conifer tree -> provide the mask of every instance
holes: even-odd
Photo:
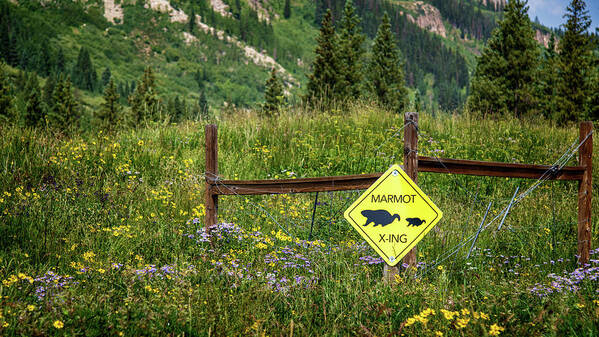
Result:
[[[556,50],[556,46],[555,35],[552,34],[549,41],[548,46],[544,51],[543,57],[541,61],[539,75],[539,108],[541,113],[548,118],[553,118],[557,111],[557,87],[559,82],[558,71],[558,56]]]
[[[136,87],[134,92],[129,97],[129,102],[134,121],[138,123],[148,119],[154,119],[158,115],[160,107],[160,101],[156,91],[155,82],[155,78],[151,67],[147,67],[144,72],[142,78]]]
[[[586,104],[587,98],[590,94],[590,84],[588,79],[591,74],[591,60],[593,47],[587,31],[591,24],[591,20],[586,9],[586,5],[584,0],[572,0],[566,9],[567,13],[563,16],[568,20],[564,26],[565,30],[563,37],[560,41],[559,46],[559,74],[560,82],[558,86],[558,108],[556,121],[561,124],[587,117],[588,111]]]
[[[242,10],[240,0],[235,0],[235,7],[233,11],[233,15],[235,19],[239,20],[241,17],[241,12]]]
[[[593,69],[590,76],[590,94],[588,100],[588,105],[589,109],[588,114],[589,118],[593,120],[599,120],[599,57],[595,56],[594,61],[595,65],[591,68]]]
[[[57,74],[61,74],[65,72],[66,68],[66,62],[64,53],[62,49],[63,48],[58,47],[58,49],[56,59],[56,72]]]
[[[196,20],[195,11],[193,7],[192,8],[190,17],[189,15],[188,28],[189,32],[193,34],[196,27]]]
[[[15,91],[20,92],[25,90],[29,77],[27,73],[19,68],[17,75],[14,82],[15,87]]]
[[[282,104],[284,99],[283,86],[281,82],[276,73],[276,68],[273,67],[272,69],[270,78],[266,81],[265,99],[265,103],[263,106],[263,110],[268,114],[272,114],[278,112]]]
[[[89,54],[88,50],[83,47],[80,50],[76,64],[73,67],[72,74],[72,78],[73,84],[82,89],[92,91],[95,89],[97,82],[97,75]]]
[[[207,98],[204,90],[202,90],[200,94],[199,103],[198,101],[199,107],[199,111],[202,117],[205,118],[207,117],[208,113],[208,107],[209,109]]]
[[[104,101],[101,105],[99,116],[102,121],[103,126],[107,129],[112,130],[117,128],[121,118],[121,114],[122,108],[119,102],[120,96],[117,91],[117,89],[112,79],[111,78],[108,84],[105,89],[103,97]]]
[[[23,118],[26,125],[34,127],[40,125],[43,120],[45,116],[43,106],[42,107],[41,91],[38,79],[36,74],[32,72],[29,76],[28,82],[25,89],[26,101],[25,109]]]
[[[370,89],[381,105],[396,112],[400,112],[406,107],[407,101],[407,89],[405,86],[404,74],[402,65],[391,29],[389,17],[385,12],[376,35],[372,49],[372,58],[368,67],[368,72],[370,84]]]
[[[470,109],[484,113],[497,113],[512,112],[517,116],[528,113],[533,112],[538,100],[535,90],[537,86],[537,73],[539,61],[539,49],[534,37],[534,32],[528,14],[527,0],[510,0],[505,9],[504,19],[499,22],[499,26],[494,30],[486,48],[478,59],[476,70],[471,82],[471,94],[467,101]]]
[[[109,84],[109,82],[111,79],[111,72],[109,67],[106,67],[103,73],[102,74],[102,86],[105,87]]]
[[[0,61],[0,121],[8,120],[11,114],[12,106],[12,96],[10,92],[11,90],[7,72],[6,72],[4,63]]]
[[[180,99],[178,95],[174,99],[173,103],[172,120],[174,122],[179,122],[184,119],[183,118],[185,114],[185,102]]]
[[[417,112],[422,112],[422,107],[423,103],[419,88],[415,90],[414,103],[414,110]]]
[[[307,85],[307,100],[310,102],[320,101],[324,106],[329,106],[332,101],[338,98],[337,93],[344,86],[339,82],[342,80],[340,63],[338,56],[338,48],[337,39],[334,28],[331,11],[327,10],[322,22],[319,36],[317,38],[317,46],[315,52],[315,59],[312,66],[313,72],[309,77],[309,82]]]
[[[285,0],[284,9],[284,17],[285,19],[289,19],[291,15],[291,9],[290,0]]]
[[[78,105],[73,95],[70,77],[65,78],[67,79],[59,79],[55,86],[53,93],[53,105],[52,109],[48,115],[49,122],[54,127],[61,130],[66,130],[74,128],[79,116],[78,109]]]
[[[363,71],[362,66],[364,52],[363,43],[365,38],[361,31],[360,24],[360,20],[357,14],[351,0],[347,0],[345,6],[342,18],[340,24],[340,50],[339,55],[342,71],[343,81],[346,86],[344,91],[342,99],[346,99],[350,97],[356,99],[361,95],[362,75]]]

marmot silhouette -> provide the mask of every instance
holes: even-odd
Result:
[[[365,222],[364,227],[373,222],[375,226],[379,225],[384,226],[391,224],[395,219],[400,220],[400,216],[397,214],[391,215],[388,211],[384,210],[365,210],[360,213],[367,218],[366,223]]]
[[[415,227],[419,226],[424,223],[426,222],[426,221],[419,218],[407,218],[405,219],[408,223],[408,227],[411,226],[415,226]]]

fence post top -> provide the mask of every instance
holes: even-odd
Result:
[[[409,112],[405,112],[405,118],[408,119],[413,119],[414,117],[418,117],[418,112],[415,112],[411,111],[413,112],[407,111]]]
[[[592,128],[593,126],[593,122],[591,121],[582,121],[580,124],[580,126],[587,126]]]

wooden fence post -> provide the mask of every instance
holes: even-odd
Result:
[[[407,174],[415,183],[417,182],[418,160],[418,155],[417,151],[418,145],[418,114],[415,112],[406,112],[404,118],[404,169]],[[387,283],[392,283],[399,272],[398,266],[392,267],[385,263],[383,273],[383,280]],[[416,248],[414,248],[402,259],[402,264],[406,264],[410,266],[416,266]]]
[[[404,120],[404,168],[407,175],[417,184],[418,166],[418,112],[406,112]],[[412,266],[416,266],[416,248],[413,248],[403,259],[403,263]]]
[[[579,183],[578,200],[578,247],[579,263],[583,265],[589,262],[591,246],[591,225],[592,227],[591,216],[592,188],[592,139],[593,123],[588,121],[580,123],[580,131],[579,136],[580,142],[584,142],[579,148],[579,165],[585,168],[583,176]]]
[[[205,208],[206,232],[209,233],[212,226],[217,223],[218,199],[218,194],[214,193],[212,186],[218,179],[218,151],[217,130],[217,126],[213,124],[205,125],[205,160],[206,166],[205,173],[206,177]]]

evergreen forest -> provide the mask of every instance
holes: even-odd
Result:
[[[104,124],[107,103],[117,112],[119,125],[136,125],[145,121],[177,121],[204,118],[227,109],[262,107],[265,112],[272,113],[285,106],[319,102],[329,109],[353,100],[374,101],[384,107],[398,112],[417,108],[432,111],[459,111],[466,109],[482,114],[511,113],[515,115],[538,114],[562,124],[581,119],[597,119],[598,36],[590,30],[590,17],[583,1],[573,1],[568,13],[569,23],[552,30],[529,18],[527,2],[520,0],[510,2],[462,0],[416,2],[378,0],[254,1],[226,0],[218,8],[209,0],[177,1],[126,1],[116,4],[100,1],[83,2],[60,0],[46,3],[30,0],[14,2],[0,0],[0,72],[4,106],[0,118],[21,125],[90,130]],[[575,90],[566,83],[577,83]],[[110,11],[121,12],[114,18]]]

